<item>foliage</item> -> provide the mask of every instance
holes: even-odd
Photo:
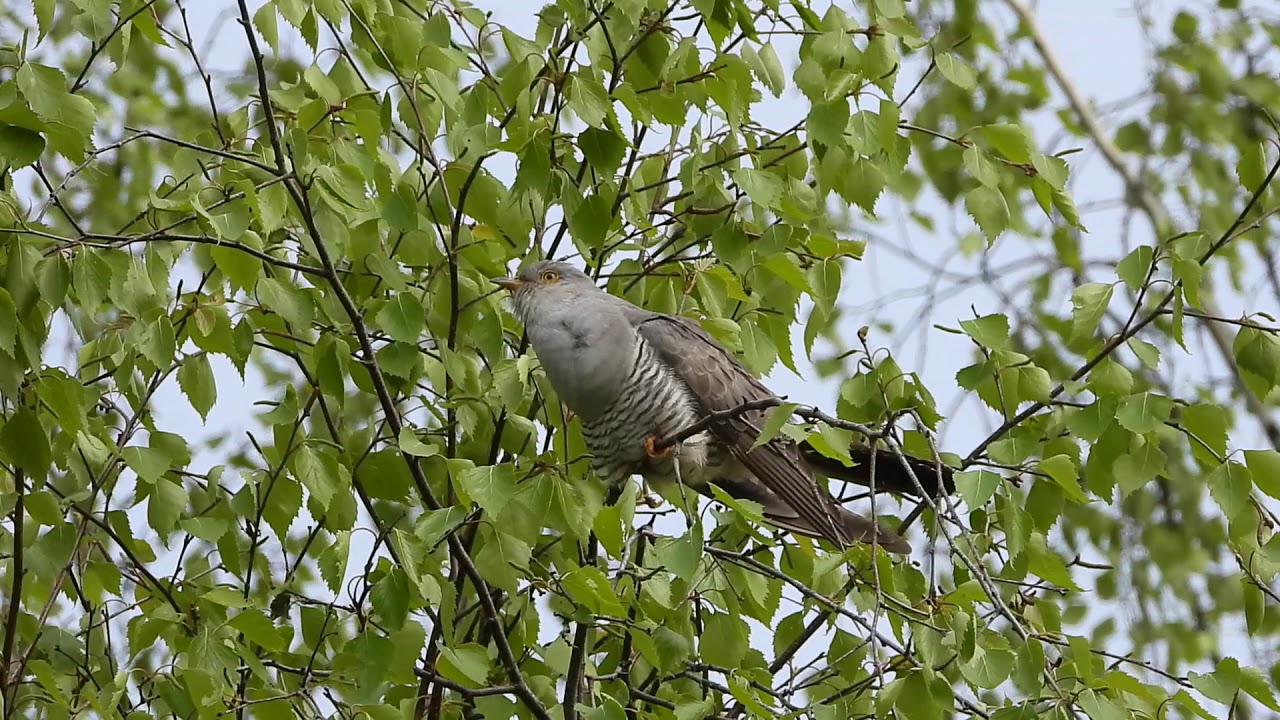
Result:
[[[1149,32],[1152,84],[1140,111],[1110,132],[1053,58],[1051,40],[1022,2],[864,0],[840,8],[801,0],[559,0],[516,28],[458,0],[274,0],[225,6],[228,33],[180,0],[36,2],[0,10],[0,411],[0,620],[3,717],[578,717],[1186,717],[1280,709],[1275,694],[1280,440],[1272,409],[1280,373],[1276,319],[1258,309],[1280,301],[1274,252],[1280,23],[1268,7],[1188,7]],[[752,507],[708,505],[685,516],[646,504],[633,486],[613,505],[587,471],[578,424],[565,417],[490,279],[532,254],[575,255],[615,293],[652,309],[694,316],[758,373],[798,371],[839,380],[834,423],[781,426],[843,461],[854,423],[884,428],[889,451],[943,459],[959,468],[954,496],[907,498],[902,512],[918,548],[914,563],[855,547],[842,556],[751,523]],[[939,303],[940,326],[912,322],[910,331],[967,338],[946,392],[851,326],[852,275],[879,223],[935,235],[970,258],[960,284],[983,284],[996,300],[973,311]],[[1086,235],[1070,145],[1056,152],[1031,130],[1030,115],[1047,108],[1070,143],[1094,152],[1123,189],[1124,237]],[[971,427],[992,426],[965,454],[938,454],[939,398],[960,395]],[[807,106],[801,123],[772,127],[759,109],[770,96]],[[1022,247],[1032,261],[993,270],[992,257]],[[230,52],[245,63],[235,72],[212,71]],[[890,219],[888,197],[913,209]]]

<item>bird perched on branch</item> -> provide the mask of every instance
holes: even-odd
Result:
[[[511,292],[515,308],[546,375],[562,401],[579,419],[595,473],[608,483],[618,485],[637,473],[653,484],[676,480],[710,498],[713,483],[732,496],[761,504],[765,519],[782,529],[826,540],[843,549],[854,542],[875,543],[893,553],[909,553],[906,540],[872,520],[845,509],[815,480],[813,465],[802,447],[781,434],[753,449],[775,394],[751,374],[736,357],[690,319],[645,310],[598,288],[587,274],[564,262],[543,261],[531,264],[514,277],[496,278],[492,281]],[[877,475],[904,474],[895,456],[880,450]],[[921,466],[920,479],[937,475],[924,462],[914,461]],[[703,430],[682,438],[700,423]],[[851,469],[834,462],[847,475]]]

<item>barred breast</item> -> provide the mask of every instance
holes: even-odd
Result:
[[[672,458],[654,459],[648,456],[644,444],[648,437],[664,438],[675,434],[697,422],[700,418],[696,405],[688,390],[670,367],[666,365],[642,336],[635,344],[628,372],[617,397],[600,415],[582,424],[584,439],[593,456],[591,469],[608,484],[621,483],[634,474],[640,474],[652,481],[674,479],[675,471]],[[710,440],[705,432],[683,440],[678,449],[680,476],[688,483],[700,477],[708,459]]]

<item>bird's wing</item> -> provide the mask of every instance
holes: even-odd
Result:
[[[703,413],[726,412],[752,402],[777,397],[747,370],[737,358],[693,321],[684,317],[647,313],[635,315],[634,321],[638,331],[682,380],[696,398]],[[816,483],[795,443],[781,435],[753,450],[768,409],[761,408],[743,411],[711,426],[711,430],[761,483],[793,509],[797,516],[821,536],[840,547],[846,547],[851,540],[842,524],[835,519],[840,509],[834,498]]]

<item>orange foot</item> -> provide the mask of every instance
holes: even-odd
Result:
[[[647,455],[651,458],[658,459],[667,458],[672,454],[673,446],[669,445],[661,449],[654,448],[658,439],[657,436],[649,436],[644,439],[644,447]]]

